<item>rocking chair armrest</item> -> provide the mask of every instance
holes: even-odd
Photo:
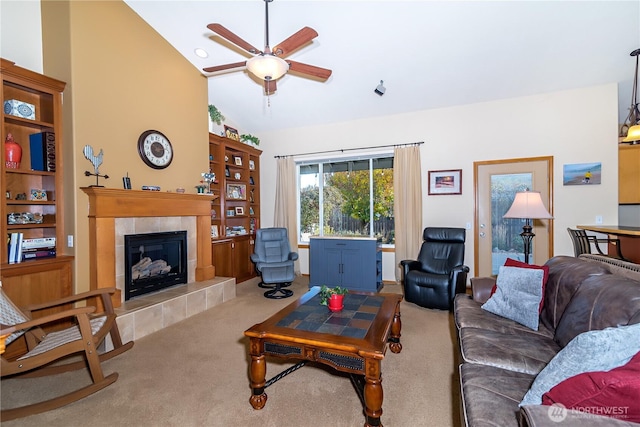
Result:
[[[32,312],[61,305],[72,303],[98,296],[107,297],[115,292],[116,288],[112,287],[110,288],[102,288],[81,293],[39,304],[33,304],[22,307],[22,309],[28,312]]]
[[[43,325],[54,321],[71,317],[77,317],[81,315],[87,315],[92,313],[97,309],[91,305],[87,307],[81,307],[75,308],[61,312],[48,315],[34,319],[29,320],[29,321],[12,325],[12,327],[16,330],[28,329],[34,327]]]
[[[0,324],[0,337],[4,336],[9,335],[16,331],[16,330],[15,326],[10,326],[2,324]]]

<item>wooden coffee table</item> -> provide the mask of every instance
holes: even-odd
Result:
[[[310,361],[321,363],[343,372],[349,373],[363,403],[365,415],[365,427],[382,426],[381,422],[383,394],[381,375],[381,362],[385,355],[387,344],[393,353],[399,353],[402,348],[400,341],[401,331],[400,304],[403,295],[384,293],[350,293],[345,295],[343,311],[333,313],[325,306],[320,305],[319,287],[314,287],[299,299],[265,321],[246,330],[245,335],[250,338],[250,384],[252,391],[250,402],[254,409],[263,409],[267,400],[266,387]],[[265,356],[298,359],[302,361],[267,381]]]

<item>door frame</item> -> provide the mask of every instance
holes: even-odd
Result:
[[[479,268],[479,242],[477,230],[479,230],[479,223],[478,180],[478,167],[511,163],[515,164],[528,162],[547,161],[547,174],[548,178],[547,183],[548,187],[547,190],[549,195],[548,206],[549,213],[553,216],[554,209],[553,204],[554,199],[553,188],[554,188],[553,181],[553,156],[541,156],[539,157],[534,157],[494,160],[482,161],[474,161],[474,176],[473,180],[474,190],[474,274],[478,274]],[[551,218],[548,223],[548,258],[553,257],[554,248],[554,222]]]

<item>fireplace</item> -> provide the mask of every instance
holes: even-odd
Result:
[[[187,260],[187,231],[172,231],[167,232],[124,235],[125,285],[125,300],[176,285],[188,283]]]

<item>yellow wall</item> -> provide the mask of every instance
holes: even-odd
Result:
[[[75,291],[83,291],[89,288],[88,198],[79,188],[95,184],[95,177],[85,177],[84,171],[93,172],[93,165],[82,155],[85,144],[104,151],[104,160],[98,171],[109,176],[108,180],[100,179],[100,184],[112,188],[122,188],[122,177],[128,173],[135,190],[144,185],[160,185],[163,191],[173,191],[180,186],[194,193],[202,172],[208,170],[207,80],[199,72],[156,32],[122,1],[71,1],[55,2],[43,1],[42,5],[44,73],[67,82],[64,111],[64,131],[67,210],[66,233],[75,235],[75,247],[66,251],[75,255]],[[174,158],[170,166],[163,170],[151,169],[142,162],[137,151],[137,141],[140,134],[147,129],[157,129],[169,137],[174,149]]]

